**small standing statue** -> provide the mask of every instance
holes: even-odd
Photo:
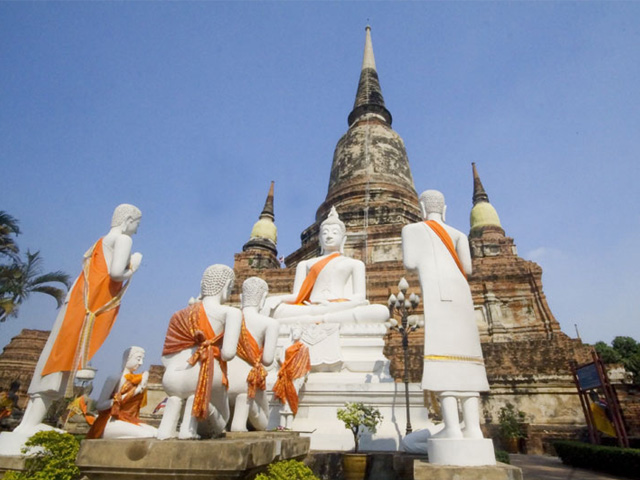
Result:
[[[241,298],[243,318],[240,336],[237,349],[237,356],[228,363],[230,384],[229,393],[234,406],[233,419],[231,425],[231,431],[247,431],[247,420],[255,430],[263,431],[267,428],[269,416],[269,405],[266,393],[266,380],[267,374],[265,366],[270,366],[274,362],[279,330],[279,325],[278,321],[259,313],[268,293],[268,286],[265,281],[257,277],[251,277],[243,282]]]
[[[58,315],[46,344],[40,356],[28,391],[29,399],[21,424],[12,432],[10,439],[5,433],[0,439],[0,455],[20,454],[20,448],[28,438],[39,431],[54,428],[42,423],[53,401],[64,396],[68,387],[73,385],[76,372],[84,368],[106,339],[115,321],[122,298],[135,271],[139,268],[142,258],[140,253],[132,253],[132,237],[137,231],[142,215],[139,209],[132,205],[123,204],[116,207],[112,218],[110,231],[93,245],[84,255],[82,272],[72,287]]]
[[[300,389],[305,382],[311,369],[310,357],[308,348],[301,340],[301,329],[298,327],[293,327],[291,331],[291,345],[283,352],[281,360],[281,366],[279,371],[277,380],[273,388],[274,397],[283,403],[283,408],[280,415],[280,427],[287,428],[291,428],[293,417],[297,414],[299,402],[299,398],[298,394]]]
[[[231,294],[235,277],[233,270],[228,266],[216,264],[207,268],[203,274],[201,284],[201,301],[175,313],[171,318],[164,343],[162,362],[165,368],[162,384],[168,396],[167,402],[158,431],[158,439],[165,439],[177,436],[181,439],[199,438],[198,429],[214,435],[222,434],[230,416],[228,395],[227,362],[235,356],[242,323],[242,314],[239,309],[225,305]],[[183,403],[187,399],[180,431],[176,432]]]
[[[409,451],[417,452],[426,445],[431,463],[461,465],[465,462],[478,462],[465,464],[485,465],[496,464],[490,439],[484,441],[479,422],[479,393],[489,389],[470,289],[466,277],[473,271],[468,240],[466,235],[444,223],[446,206],[442,193],[435,190],[427,190],[420,195],[420,204],[425,221],[405,226],[402,231],[403,259],[405,267],[418,273],[424,301],[425,323],[424,367],[422,381],[422,390],[435,392],[440,400],[444,426],[442,430],[433,435],[427,431],[415,433],[405,438],[404,444]],[[460,456],[473,454],[465,450],[458,441],[463,439],[475,456],[466,458]],[[462,429],[458,411],[459,402],[461,407],[464,424]]]
[[[147,404],[147,396],[148,370],[141,374],[133,373],[142,366],[145,352],[141,347],[133,346],[125,350],[123,357],[123,368],[120,375],[108,377],[97,402],[98,416],[91,427],[86,438],[90,439],[105,438],[142,438],[155,437],[158,429],[140,422],[139,410]]]

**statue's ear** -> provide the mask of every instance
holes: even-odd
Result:
[[[243,306],[243,294],[241,293],[239,295],[241,309]]]
[[[260,309],[261,311],[265,304],[265,303],[268,293],[268,291],[266,291],[262,294],[258,307],[259,311]]]
[[[345,234],[342,240],[340,247],[340,253],[344,254],[344,247],[346,243],[347,237],[347,235]]]
[[[445,224],[446,222],[446,215],[447,205],[444,205],[442,215],[442,220]]]
[[[423,218],[426,219],[427,215],[425,206],[423,202],[421,201],[419,202],[421,213]]]

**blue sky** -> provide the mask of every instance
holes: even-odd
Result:
[[[449,224],[467,231],[472,192],[471,161],[476,162],[484,185],[508,235],[515,239],[520,255],[542,265],[544,289],[553,312],[566,333],[575,337],[574,322],[588,343],[626,334],[640,340],[640,196],[638,185],[640,174],[640,2],[278,2],[0,2],[0,160],[4,176],[0,207],[20,219],[23,234],[17,239],[23,250],[41,250],[47,270],[63,270],[77,276],[83,252],[108,230],[112,209],[121,202],[134,203],[143,210],[143,222],[133,244],[145,257],[126,296],[114,332],[94,361],[103,375],[119,365],[120,352],[134,342],[148,349],[147,363],[157,363],[169,317],[197,293],[202,270],[211,263],[233,264],[233,254],[239,252],[260,212],[271,180],[276,181],[275,206],[280,254],[289,254],[300,245],[299,234],[313,222],[316,209],[325,198],[334,146],[345,130],[355,95],[363,51],[365,25],[371,23],[374,51],[385,101],[394,118],[393,127],[405,140],[417,191],[437,187],[447,195]],[[34,296],[21,309],[20,317],[0,325],[0,345],[24,328],[50,329],[56,315],[54,301]]]

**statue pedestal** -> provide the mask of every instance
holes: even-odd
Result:
[[[422,460],[415,460],[413,466],[414,480],[524,480],[521,469],[507,464],[499,463],[493,466],[455,466],[435,465]]]
[[[382,353],[386,328],[383,324],[344,324],[339,326],[339,335],[329,326],[325,327],[312,325],[308,336],[318,341],[310,346],[303,333],[302,340],[309,345],[312,362],[312,369],[305,384],[299,392],[300,401],[298,412],[291,425],[291,429],[311,437],[311,450],[352,450],[354,446],[353,435],[337,417],[337,410],[347,402],[361,402],[379,409],[384,418],[375,435],[363,434],[360,444],[362,450],[397,451],[406,429],[406,407],[403,383],[395,383],[389,372],[389,362]],[[411,423],[414,429],[430,426],[420,383],[410,384]],[[278,427],[282,406],[279,401],[272,401],[268,429]],[[280,347],[286,348],[288,339],[288,327],[283,325],[279,342]],[[270,391],[277,377],[276,369],[272,369],[267,380],[267,386]],[[332,335],[334,343],[321,347],[322,342],[329,341]],[[321,331],[325,331],[329,334],[323,340]],[[323,355],[327,362],[317,362]],[[318,354],[314,356],[313,351],[315,347]],[[269,391],[269,398],[274,398]]]
[[[495,454],[492,439],[460,439],[434,438],[427,440],[427,450],[430,463],[434,465],[461,466],[491,466],[496,465]]]
[[[193,480],[222,480],[243,479],[260,470],[273,461],[304,457],[309,451],[309,440],[298,436],[294,433],[281,433],[252,432],[231,434],[224,438],[212,440],[177,440],[137,439],[83,440],[76,462],[82,473],[90,480],[173,480],[177,478]]]

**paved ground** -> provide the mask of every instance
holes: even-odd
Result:
[[[618,477],[603,473],[571,467],[563,464],[559,458],[546,455],[530,455],[510,454],[511,464],[522,469],[524,480],[619,480],[625,477]]]

